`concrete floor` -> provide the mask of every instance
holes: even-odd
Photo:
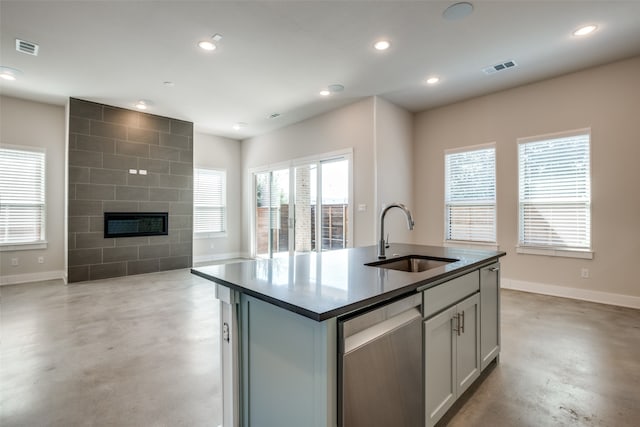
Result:
[[[24,426],[218,426],[221,422],[221,392],[219,358],[218,308],[210,282],[190,274],[187,269],[168,272],[81,283],[67,286],[58,281],[0,287],[1,354],[0,391],[1,406],[0,423],[1,427]]]
[[[218,314],[211,284],[183,270],[69,285],[53,282],[0,287],[1,356],[0,361],[0,423],[3,427],[26,426],[217,426],[221,419]],[[512,291],[502,291],[502,352],[500,362],[471,389],[442,421],[439,426],[640,426],[640,311]]]

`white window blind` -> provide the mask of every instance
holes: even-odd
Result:
[[[194,171],[194,233],[217,233],[226,231],[226,171],[207,169],[196,169]]]
[[[590,135],[588,130],[551,136],[519,140],[519,246],[525,246],[571,250],[590,250],[590,205],[591,201],[590,184]]]
[[[11,245],[30,244],[44,242],[45,238],[45,151],[37,149],[24,149],[2,146],[0,150],[0,245]]]
[[[449,240],[496,243],[496,189],[495,166],[495,146],[484,146],[461,151],[445,152],[445,239]]]

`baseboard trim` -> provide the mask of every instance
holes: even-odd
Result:
[[[32,282],[36,282],[61,279],[61,280],[65,280],[66,272],[61,270],[59,271],[49,271],[36,273],[32,273],[20,274],[12,275],[0,276],[0,286],[18,284]]]
[[[195,256],[193,257],[193,261],[194,265],[200,263],[208,262],[217,261],[236,258],[243,258],[242,252],[232,252],[234,253],[214,254],[210,254]]]
[[[567,287],[524,281],[505,278],[501,278],[500,282],[502,288],[554,296],[599,303],[631,308],[640,309],[640,297],[597,291]]]

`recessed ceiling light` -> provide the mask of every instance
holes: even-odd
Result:
[[[440,79],[437,77],[431,77],[426,80],[426,82],[427,84],[432,85],[438,83]]]
[[[452,5],[445,9],[442,15],[444,19],[451,21],[459,20],[467,17],[472,14],[473,10],[473,5],[468,2],[460,2]]]
[[[198,45],[201,49],[209,51],[212,51],[216,49],[216,45],[211,41],[207,40],[203,40],[203,41],[198,42]]]
[[[233,125],[233,129],[236,130],[236,131],[246,127],[247,125],[247,123],[243,122],[238,122]]]
[[[148,107],[148,103],[142,99],[135,104],[135,107],[141,110],[146,110]]]
[[[202,49],[204,50],[211,51],[215,50],[217,47],[215,43],[213,42],[218,42],[222,39],[222,35],[217,33],[216,33],[209,39],[198,42],[198,46]]]
[[[171,87],[175,86],[175,83],[171,81],[165,81],[164,80],[163,85],[167,87]]]
[[[387,50],[390,46],[390,42],[386,40],[380,40],[374,44],[374,48],[377,50],[382,51]]]
[[[343,85],[339,84],[332,84],[328,86],[327,87],[327,88],[320,91],[319,94],[322,96],[328,96],[332,94],[341,92],[345,89]]]
[[[590,34],[596,30],[598,26],[594,25],[588,25],[579,28],[574,31],[573,34],[575,36],[584,36]]]
[[[13,68],[2,66],[0,66],[0,79],[8,81],[13,81],[17,80],[18,75],[22,73],[18,70]]]

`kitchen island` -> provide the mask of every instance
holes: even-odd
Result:
[[[375,246],[195,268],[191,272],[215,283],[217,295],[221,302],[221,319],[224,426],[316,426],[357,425],[344,403],[348,394],[347,349],[344,342],[361,340],[373,330],[364,326],[344,328],[347,322],[385,307],[406,307],[384,310],[382,324],[399,324],[411,316],[420,317],[419,333],[414,340],[422,350],[417,358],[421,365],[417,376],[420,380],[417,402],[421,414],[410,417],[418,425],[433,425],[487,364],[498,357],[499,349],[499,279],[498,260],[505,252],[398,244],[392,244],[386,253],[390,262],[409,255],[440,260],[423,271],[414,272],[392,269],[384,265],[365,265],[378,261]],[[446,333],[451,375],[441,377],[443,352],[433,353],[442,337],[440,324],[452,329]],[[465,311],[468,341],[476,345],[471,351],[464,350],[461,330],[465,329]],[[462,301],[472,297],[478,300],[473,309],[463,309]],[[474,366],[470,375],[460,375],[460,367],[470,363]],[[377,378],[377,372],[369,372],[364,378]],[[464,387],[456,387],[460,376]],[[484,275],[486,292],[482,292]],[[401,302],[409,299],[412,305]],[[452,382],[445,386],[447,377]],[[383,390],[372,390],[378,395]]]

